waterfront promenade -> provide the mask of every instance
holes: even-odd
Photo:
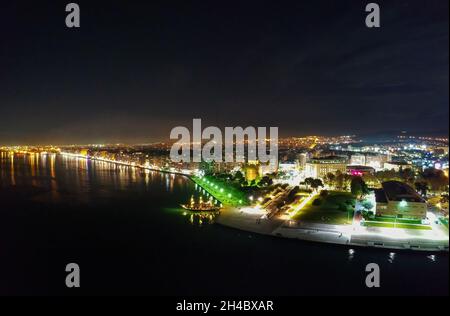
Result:
[[[262,213],[251,213],[245,212],[245,208],[224,208],[216,220],[216,223],[229,227],[254,233],[286,238],[343,245],[392,249],[418,250],[425,251],[444,251],[448,252],[449,246],[449,240],[448,231],[441,227],[430,230],[421,230],[394,228],[365,227],[358,225],[334,225],[286,220],[277,217],[270,219],[265,218]]]
[[[240,230],[261,234],[279,237],[334,244],[393,249],[401,249],[431,251],[449,251],[449,237],[448,230],[441,224],[437,224],[432,220],[432,230],[421,230],[397,228],[365,227],[358,225],[333,225],[298,221],[277,217],[267,218],[264,210],[255,210],[255,208],[225,206],[216,220],[218,224]],[[189,174],[171,170],[167,170],[132,164],[126,162],[114,161],[65,153],[60,153],[67,156],[100,161],[131,167],[181,175],[189,178],[220,202],[219,198],[210,190],[204,187]],[[429,217],[436,218],[430,211]]]

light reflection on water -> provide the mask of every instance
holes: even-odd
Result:
[[[299,289],[298,284],[305,283],[311,286],[318,280],[325,283],[331,277],[340,282],[351,283],[354,288],[360,290],[360,286],[364,286],[364,279],[359,279],[368,263],[375,262],[381,265],[383,276],[392,281],[394,287],[403,290],[406,278],[409,289],[417,288],[424,283],[416,283],[409,277],[426,275],[431,280],[428,284],[437,284],[448,275],[448,254],[397,252],[326,245],[258,236],[245,232],[227,229],[217,225],[208,225],[214,223],[215,216],[211,214],[193,213],[182,210],[178,205],[187,203],[192,195],[197,199],[201,196],[207,200],[209,194],[183,177],[102,162],[52,155],[13,155],[2,152],[0,156],[0,188],[17,187],[31,187],[39,189],[33,199],[57,204],[61,202],[61,213],[69,202],[84,203],[91,206],[90,210],[102,209],[103,204],[97,209],[97,203],[104,203],[104,209],[114,209],[116,200],[120,203],[120,219],[117,227],[110,223],[106,228],[112,227],[108,239],[115,238],[119,229],[130,228],[116,239],[125,240],[137,230],[141,233],[131,242],[143,241],[141,246],[150,247],[153,241],[165,236],[171,242],[157,249],[158,254],[168,247],[167,253],[176,244],[177,250],[190,249],[194,255],[188,257],[196,263],[195,256],[199,256],[199,265],[203,262],[201,258],[204,249],[212,249],[214,256],[207,257],[218,265],[232,254],[244,263],[250,261],[254,263],[263,262],[264,267],[279,267],[283,270],[296,272],[299,277],[293,281],[292,291]],[[121,222],[133,208],[140,208],[136,221]],[[243,268],[239,264],[239,269],[232,270],[223,281],[230,279]],[[95,229],[105,220],[101,212],[101,219],[94,225]],[[83,225],[91,219],[83,216]],[[194,241],[198,248],[189,248]],[[156,199],[162,204],[152,205]],[[114,221],[114,212],[109,220]],[[90,247],[91,241],[83,246]],[[278,277],[271,282],[277,283]],[[169,238],[180,235],[184,237]],[[105,246],[99,242],[98,247]],[[166,211],[166,207],[174,211]],[[384,262],[389,268],[383,267]],[[141,222],[143,229],[139,230]],[[249,242],[249,236],[253,236]]]
[[[207,225],[214,224],[215,220],[215,219],[218,215],[218,213],[206,212],[198,212],[184,211],[182,216],[186,216],[188,219],[190,224],[197,226]]]
[[[395,260],[396,253],[392,252],[389,254],[389,260],[388,258],[389,263],[392,263],[390,264],[394,263],[394,258]]]
[[[200,197],[207,199],[211,195],[182,176],[137,168],[100,161],[96,161],[53,154],[12,154],[8,152],[0,152],[0,187],[29,187],[43,190],[48,193],[45,198],[49,199],[55,202],[63,200],[62,193],[67,194],[71,192],[83,201],[88,202],[94,198],[94,194],[106,196],[114,191],[123,191],[132,190],[138,192],[160,192],[163,187],[167,194],[173,194],[178,197],[172,200],[177,207],[181,204],[187,203],[192,195],[197,201]],[[203,223],[209,222],[202,219]]]

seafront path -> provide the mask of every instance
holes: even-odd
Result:
[[[284,220],[276,218],[271,219],[263,218],[263,214],[259,213],[251,213],[245,212],[246,208],[225,207],[221,211],[215,222],[222,225],[242,230],[260,234],[272,235],[275,230],[279,227],[284,224]]]
[[[279,237],[326,243],[354,246],[383,248],[390,249],[400,249],[430,251],[444,251],[448,252],[449,246],[449,240],[448,231],[439,226],[431,230],[423,230],[396,228],[366,227],[358,225],[335,225],[295,221],[278,217],[267,219],[262,212],[253,212],[248,208],[240,208],[226,207],[221,210],[220,214],[216,219],[216,223],[232,228],[255,233]]]

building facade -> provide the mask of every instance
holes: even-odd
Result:
[[[413,188],[404,183],[396,181],[390,181],[382,183],[382,189],[375,190],[376,202],[376,216],[382,216],[415,219],[425,219],[427,211],[427,204]]]
[[[332,156],[321,158],[315,158],[306,163],[305,169],[306,173],[305,173],[307,177],[318,178],[323,178],[329,173],[335,173],[338,171],[345,173],[347,172],[347,159],[342,157]]]

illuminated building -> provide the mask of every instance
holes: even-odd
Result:
[[[449,147],[447,146],[438,146],[434,148],[433,151],[437,152],[441,151],[443,155],[448,155],[449,153]]]
[[[412,168],[413,167],[409,164],[405,162],[393,162],[392,161],[384,163],[384,169],[389,170],[394,170],[398,172],[398,171],[403,170],[408,168]]]
[[[354,176],[361,176],[369,174],[373,174],[375,173],[375,169],[373,167],[360,165],[349,165],[351,166],[347,166],[347,173]]]
[[[366,156],[363,154],[354,154],[356,155],[351,155],[350,164],[353,165],[365,166],[366,164]]]
[[[308,154],[306,153],[300,153],[298,156],[298,167],[300,170],[304,170],[306,166],[306,163],[308,158]]]
[[[347,159],[342,157],[332,156],[327,157],[311,159],[305,166],[306,174],[307,177],[318,178],[323,178],[329,173],[335,173],[338,171],[345,173],[347,172]]]
[[[396,181],[390,181],[382,183],[382,189],[375,189],[376,201],[376,216],[388,216],[400,218],[425,219],[427,211],[427,205],[426,203],[415,190],[406,184]]]
[[[388,161],[389,157],[388,155],[380,154],[367,154],[365,157],[365,164],[363,165],[372,167],[377,171],[382,170],[384,166],[384,164]]]
[[[81,156],[88,156],[89,152],[89,150],[87,149],[81,149],[79,153]]]
[[[269,174],[278,172],[279,166],[279,165],[278,161],[270,161],[266,163],[259,163],[259,175],[263,176]]]

